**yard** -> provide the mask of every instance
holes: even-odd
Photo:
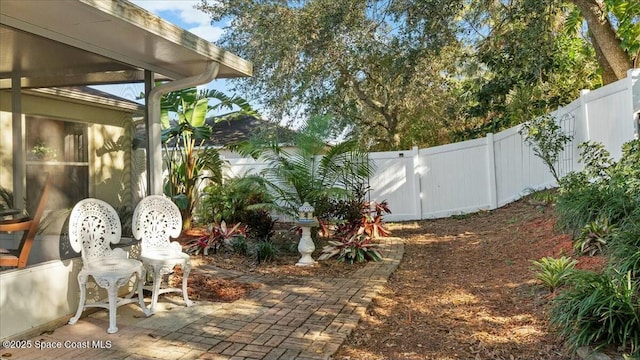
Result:
[[[546,256],[572,252],[567,236],[554,231],[555,218],[553,207],[522,200],[496,210],[442,219],[388,224],[394,235],[405,241],[405,252],[402,262],[357,328],[338,351],[336,359],[528,359],[570,359],[558,338],[549,332],[547,308],[551,295],[535,281],[530,262]],[[275,262],[258,264],[241,256],[208,256],[206,261],[220,267],[265,275],[287,281],[291,277],[347,276],[361,265],[350,265],[333,261],[324,261],[312,269],[293,266],[298,255],[294,252],[284,250]],[[198,274],[190,282],[191,296],[196,299],[204,297],[214,301],[232,301],[252,290],[245,285],[224,280],[205,282]],[[593,258],[583,258],[577,267],[592,268],[599,265]]]
[[[394,235],[405,240],[405,255],[398,269],[391,277],[383,293],[374,300],[374,304],[357,329],[339,351],[337,359],[508,359],[568,359],[559,340],[549,333],[546,311],[549,295],[534,279],[530,261],[560,251],[565,237],[554,232],[553,209],[521,201],[494,211],[443,219],[397,224],[392,225]]]

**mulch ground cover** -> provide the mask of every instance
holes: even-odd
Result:
[[[535,281],[531,261],[546,256],[573,256],[570,237],[555,230],[556,219],[553,207],[522,200],[496,210],[440,219],[394,223],[388,224],[393,236],[405,241],[405,255],[399,266],[356,329],[336,354],[335,359],[368,359],[372,360],[395,359],[506,359],[564,360],[572,358],[549,328],[548,313],[551,294]],[[243,273],[251,273],[286,282],[292,277],[347,277],[361,265],[351,265],[334,261],[324,261],[313,267],[298,267],[294,265],[300,255],[295,250],[297,234],[288,234],[283,229],[277,241],[281,251],[274,262],[258,263],[255,258],[225,253],[193,258],[199,262]],[[215,301],[234,301],[245,296],[257,285],[240,283],[230,279],[212,279],[199,275],[196,270],[188,283],[191,298]],[[599,269],[604,263],[600,257],[578,257],[580,269]],[[323,244],[317,244],[316,258]]]

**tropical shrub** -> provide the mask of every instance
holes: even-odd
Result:
[[[357,140],[348,140],[329,146],[323,132],[329,119],[322,117],[312,117],[299,131],[293,139],[294,149],[286,149],[276,140],[253,139],[231,147],[234,150],[246,156],[250,156],[269,165],[258,175],[248,177],[265,188],[267,193],[271,194],[277,211],[292,218],[296,218],[299,207],[306,201],[316,209],[316,217],[321,220],[327,215],[322,212],[322,202],[348,198],[352,184],[364,183],[373,172],[373,164],[369,162],[368,154],[359,147]]]
[[[586,345],[594,345],[598,348],[610,345],[619,346],[633,358],[640,356],[640,289],[637,282],[632,280],[631,273],[619,273],[615,271],[608,271],[601,274],[587,271],[578,271],[573,278],[574,284],[553,299],[550,317],[552,325],[565,340],[567,345],[574,350]]]
[[[573,172],[561,179],[558,199],[556,205],[558,216],[558,225],[578,237],[582,229],[591,222],[598,221],[606,221],[610,224],[616,224],[620,222],[626,217],[640,204],[638,200],[640,188],[640,159],[636,152],[640,150],[639,139],[623,145],[623,155],[620,161],[615,163],[601,144],[589,143],[580,144],[581,154],[581,160],[585,165],[581,172]]]
[[[619,271],[624,273],[631,272],[632,276],[640,283],[640,206],[638,206],[631,215],[620,224],[617,231],[610,238],[608,246],[608,253],[611,259],[612,266]]]
[[[204,188],[196,213],[199,222],[205,224],[214,223],[218,223],[224,220],[230,223],[242,222],[250,226],[249,221],[255,216],[255,212],[268,209],[272,206],[272,201],[265,188],[254,182],[241,177],[227,179],[221,184],[213,184]]]
[[[353,188],[349,196],[345,199],[329,200],[321,204],[328,208],[321,210],[324,215],[320,220],[324,235],[329,235],[328,223],[335,223],[336,227],[334,235],[339,238],[346,238],[350,237],[358,232],[360,228],[364,228],[364,233],[374,238],[389,236],[390,232],[385,226],[383,220],[383,216],[391,213],[386,201],[380,202],[368,202],[366,198],[369,188],[363,184],[354,184]]]
[[[232,248],[232,242],[235,237],[246,237],[246,228],[239,222],[229,228],[224,220],[219,223],[213,224],[210,225],[206,234],[190,241],[186,246],[185,251],[192,254],[197,255],[201,253],[207,256],[211,249],[215,254],[223,246],[230,248]]]
[[[577,261],[564,256],[560,258],[545,257],[537,261],[532,261],[537,279],[551,292],[553,292],[560,287],[566,284],[574,272]]]
[[[571,174],[561,180],[557,208],[560,225],[576,234],[579,230],[582,236],[577,236],[576,246],[589,252],[595,247],[606,251],[608,262],[607,268],[601,273],[577,272],[572,279],[573,284],[553,300],[551,312],[551,323],[574,350],[583,345],[602,346],[613,345],[622,347],[623,351],[633,358],[640,358],[640,140],[635,140],[623,145],[622,157],[615,163],[601,145],[591,143],[581,144],[582,157],[585,167],[583,171]]]
[[[320,214],[318,217],[322,231],[325,236],[329,236],[331,232],[329,226],[333,224],[336,226],[335,233],[339,236],[357,232],[362,222],[364,214],[370,210],[365,199],[370,188],[360,183],[354,185],[345,198],[333,199],[326,197],[318,199],[316,203],[316,214]]]
[[[322,253],[318,259],[321,260],[326,260],[334,257],[339,261],[344,261],[349,263],[371,261],[380,261],[382,258],[377,248],[380,245],[373,243],[371,237],[364,233],[364,228],[361,232],[354,234],[347,238],[341,239],[340,241],[330,240],[326,246],[322,249]]]
[[[589,223],[582,228],[580,236],[574,241],[574,248],[578,253],[591,256],[603,253],[604,250],[607,244],[607,239],[613,235],[617,228],[615,225],[610,225],[608,218],[602,218]]]
[[[275,226],[279,219],[273,219],[271,215],[267,210],[259,209],[247,210],[244,214],[243,218],[244,222],[247,226],[247,233],[249,237],[258,240],[270,240],[275,231]]]
[[[391,232],[387,229],[383,221],[383,216],[391,213],[391,212],[386,201],[384,201],[379,203],[375,202],[371,203],[367,203],[367,206],[373,208],[368,211],[370,212],[364,214],[362,225],[365,234],[374,239],[389,236]]]
[[[164,149],[164,160],[168,175],[164,188],[164,193],[173,200],[181,211],[184,229],[191,229],[191,218],[199,197],[198,190],[203,181],[208,180],[219,184],[222,180],[222,174],[221,169],[224,164],[215,148],[203,146],[205,141],[211,138],[212,132],[210,127],[206,123],[206,117],[209,112],[225,109],[233,112],[215,117],[217,121],[231,119],[235,116],[242,114],[255,114],[251,107],[244,99],[237,97],[229,97],[216,90],[205,90],[198,92],[195,87],[168,93],[162,97],[161,104],[162,141]],[[210,101],[216,100],[215,104],[211,105]],[[177,119],[169,119],[173,114]],[[241,110],[235,112],[236,107]]]
[[[376,261],[381,260],[381,256],[377,249],[379,245],[373,242],[373,239],[389,236],[390,232],[384,227],[383,215],[391,213],[386,202],[372,204],[368,202],[361,202],[359,206],[359,219],[339,224],[334,235],[338,239],[328,241],[328,245],[324,246],[319,260],[326,260],[334,257],[339,261],[353,262]]]

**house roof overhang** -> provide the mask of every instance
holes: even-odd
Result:
[[[102,0],[2,0],[0,7],[0,89],[10,88],[12,79],[19,79],[22,88],[143,82],[145,70],[153,71],[157,79],[177,80],[201,74],[211,61],[219,63],[218,78],[230,78],[252,76],[252,63],[217,47],[211,43],[168,22],[127,1],[121,0],[106,1]]]

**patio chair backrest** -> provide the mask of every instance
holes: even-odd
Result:
[[[101,200],[92,198],[88,198],[77,203],[72,210],[69,222],[69,238],[72,248],[77,252],[81,252],[83,261],[85,264],[89,261],[98,258],[110,257],[114,251],[111,248],[111,244],[119,243],[121,236],[121,223],[116,211],[112,206]]]
[[[135,209],[132,221],[132,231],[135,238],[142,241],[142,253],[149,250],[165,249],[170,247],[170,238],[176,238],[180,236],[182,229],[182,219],[180,211],[176,205],[169,199],[160,195],[151,195],[142,199]]]

